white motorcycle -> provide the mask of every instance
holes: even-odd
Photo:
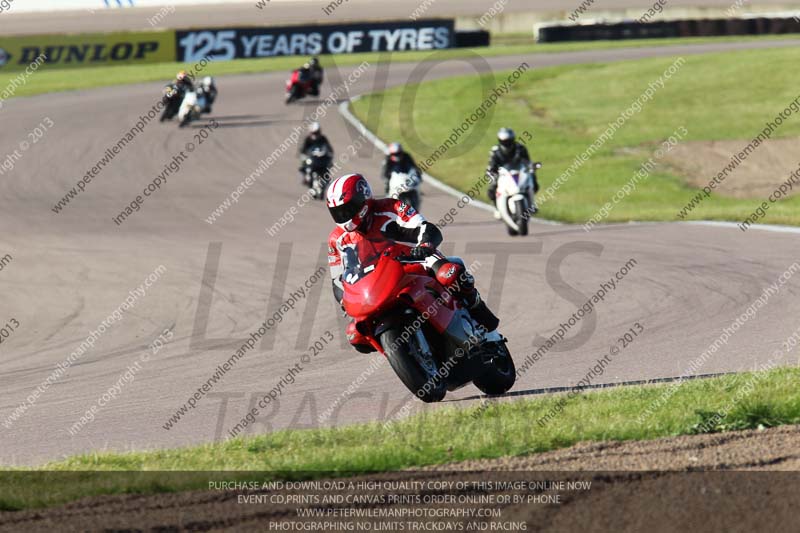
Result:
[[[389,196],[393,198],[398,199],[410,205],[418,212],[421,205],[421,194],[419,190],[422,182],[422,178],[416,170],[412,170],[410,173],[392,172],[389,182]]]
[[[534,198],[534,181],[535,171],[542,167],[541,163],[536,162],[531,166],[524,165],[519,168],[509,168],[501,167],[498,172],[496,198],[496,207],[507,228],[509,235],[527,235],[530,216],[536,213],[537,209]]]
[[[182,102],[178,113],[179,123],[179,127],[183,128],[191,122],[199,119],[207,104],[205,93],[201,90],[195,91],[187,91]]]

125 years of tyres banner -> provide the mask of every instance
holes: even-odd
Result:
[[[176,31],[176,45],[179,61],[194,62],[207,56],[216,60],[225,60],[293,55],[333,54],[384,51],[429,50],[449,48],[454,45],[454,20],[420,20],[418,21],[384,22],[298,27],[225,28],[184,31]]]
[[[40,63],[52,68],[68,68],[122,64],[151,63],[179,61],[190,63],[205,58],[217,61],[293,55],[335,54],[380,51],[435,50],[455,47],[454,20],[419,20],[415,21],[382,22],[333,25],[205,29],[174,31],[155,31],[65,35],[36,35],[13,37],[0,37],[0,72],[22,70],[34,63]]]

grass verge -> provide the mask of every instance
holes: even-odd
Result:
[[[303,479],[360,472],[386,471],[465,460],[530,454],[566,447],[582,441],[638,440],[731,429],[744,429],[800,423],[800,368],[781,368],[755,373],[747,373],[669,385],[625,387],[570,396],[558,395],[492,403],[463,409],[445,407],[388,424],[374,423],[324,429],[283,431],[251,437],[242,437],[219,443],[181,449],[128,453],[95,453],[41,466],[37,471],[17,470],[0,474],[0,511],[47,506],[98,494],[153,493],[206,489],[212,479]],[[653,414],[641,422],[636,418],[650,408]]]
[[[594,216],[627,183],[664,140],[681,127],[689,131],[682,141],[741,140],[742,148],[800,93],[793,68],[800,59],[800,48],[754,50],[686,56],[685,62],[655,95],[585,162],[541,209],[541,217],[582,224]],[[463,191],[470,189],[483,172],[498,129],[505,125],[534,136],[528,146],[533,158],[545,162],[539,178],[544,189],[569,168],[577,156],[585,151],[676,59],[670,57],[604,64],[573,65],[526,71],[485,118],[471,128],[465,149],[463,139],[430,169],[432,174]],[[356,114],[383,139],[402,141],[418,160],[425,161],[485,99],[474,76],[429,82],[366,96],[353,104]],[[678,220],[678,212],[698,193],[673,169],[662,163],[627,197],[614,206],[605,222],[638,220],[659,221]],[[713,194],[684,218],[742,221],[767,198],[736,199]],[[800,197],[796,196],[773,203],[762,222],[800,225]],[[792,116],[773,134],[773,138],[800,136],[800,119]],[[501,84],[509,73],[497,73],[495,79],[483,77],[489,88]],[[409,126],[410,119],[401,120],[400,109],[411,110],[413,126]],[[382,106],[380,116],[366,112],[373,104]],[[402,99],[410,96],[409,88],[417,91],[413,105]]]
[[[194,65],[175,62],[147,65],[136,65],[49,70],[44,66],[14,92],[14,96],[28,96],[60,91],[88,89],[107,86],[158,81],[166,82],[174,78],[176,72],[181,69],[190,70]],[[476,54],[486,57],[534,53],[545,53],[599,49],[607,49],[739,41],[746,40],[772,40],[794,38],[798,35],[783,35],[777,36],[745,37],[680,38],[619,41],[602,41],[574,43],[517,44],[508,44],[502,38],[499,44],[484,48],[446,50],[434,53],[437,59],[461,58]],[[219,76],[233,74],[264,73],[278,71],[289,71],[299,65],[303,59],[299,57],[276,57],[278,58],[248,59],[213,63],[203,70],[202,75]],[[395,54],[368,53],[322,57],[322,63],[329,68],[333,64],[343,67],[357,65],[364,61],[372,62],[385,61],[387,57],[396,62],[410,62],[423,61],[431,58],[432,52],[400,52]],[[0,74],[0,93],[10,86],[11,81],[22,73]]]

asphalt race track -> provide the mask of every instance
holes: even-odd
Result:
[[[14,99],[4,103],[0,154],[22,153],[0,180],[0,258],[11,255],[0,271],[0,325],[15,320],[20,325],[0,346],[0,460],[5,465],[33,464],[91,450],[171,447],[222,439],[256,401],[279,384],[315,340],[332,330],[337,340],[312,359],[245,433],[319,426],[319,417],[376,358],[340,346],[342,326],[331,297],[327,272],[282,320],[169,430],[162,426],[284,301],[325,263],[323,243],[333,224],[318,201],[298,208],[296,217],[272,238],[266,233],[305,192],[298,183],[294,145],[213,226],[204,220],[319,104],[313,101],[287,107],[282,102],[284,74],[220,77],[220,98],[212,116],[219,124],[200,145],[201,125],[179,131],[176,124],[150,123],[58,215],[51,209],[157,101],[161,84],[153,83]],[[498,313],[518,365],[533,351],[536,335],[549,336],[633,258],[636,263],[612,291],[551,350],[518,379],[513,399],[550,387],[570,386],[581,380],[622,334],[639,322],[645,333],[618,355],[594,384],[677,377],[797,260],[795,233],[691,224],[633,224],[599,227],[588,233],[576,226],[535,224],[530,237],[513,239],[484,211],[467,206],[445,230],[447,250],[475,263],[479,287]],[[766,363],[798,325],[789,319],[800,312],[798,280],[790,279],[698,371],[704,373],[739,371]],[[409,395],[387,365],[380,365],[323,425],[385,419],[402,407]],[[691,54],[763,46],[796,46],[796,41],[774,41],[495,58],[487,61],[493,70],[509,70],[526,60],[532,67],[680,54],[691,60]],[[93,344],[8,427],[9,415],[162,264],[158,280],[94,340]],[[178,171],[120,226],[112,221],[182,150],[186,157]],[[386,69],[369,68],[351,90],[351,95],[372,91],[377,73],[391,86],[406,82],[417,65],[397,63]],[[333,105],[321,122],[340,155],[358,138]],[[377,190],[380,154],[363,147],[342,169],[367,173]],[[427,186],[423,211],[434,222],[457,203],[455,198]],[[431,78],[471,73],[474,67],[461,60],[435,66]],[[478,391],[470,386],[447,396],[458,405],[473,405]],[[44,120],[54,125],[23,152],[20,143]],[[99,400],[105,404],[73,435],[67,430]],[[172,340],[154,356],[148,346],[167,328]],[[329,74],[323,97],[354,69]],[[115,386],[116,399],[102,396]],[[479,178],[483,169],[464,169]]]

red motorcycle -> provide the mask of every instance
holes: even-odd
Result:
[[[302,78],[300,69],[298,69],[293,71],[290,78],[286,84],[286,103],[287,105],[306,96],[311,92],[313,80],[309,74],[306,78]]]
[[[394,371],[407,388],[424,402],[438,402],[448,393],[472,382],[485,394],[495,395],[507,392],[514,384],[516,377],[514,362],[506,346],[507,340],[496,331],[488,332],[474,320],[456,297],[429,274],[426,268],[442,256],[418,260],[403,255],[408,249],[402,246],[364,241],[355,247],[345,249],[343,260],[345,269],[343,277],[344,293],[343,305],[348,315],[353,317],[357,331],[368,338],[374,348],[385,355]]]

